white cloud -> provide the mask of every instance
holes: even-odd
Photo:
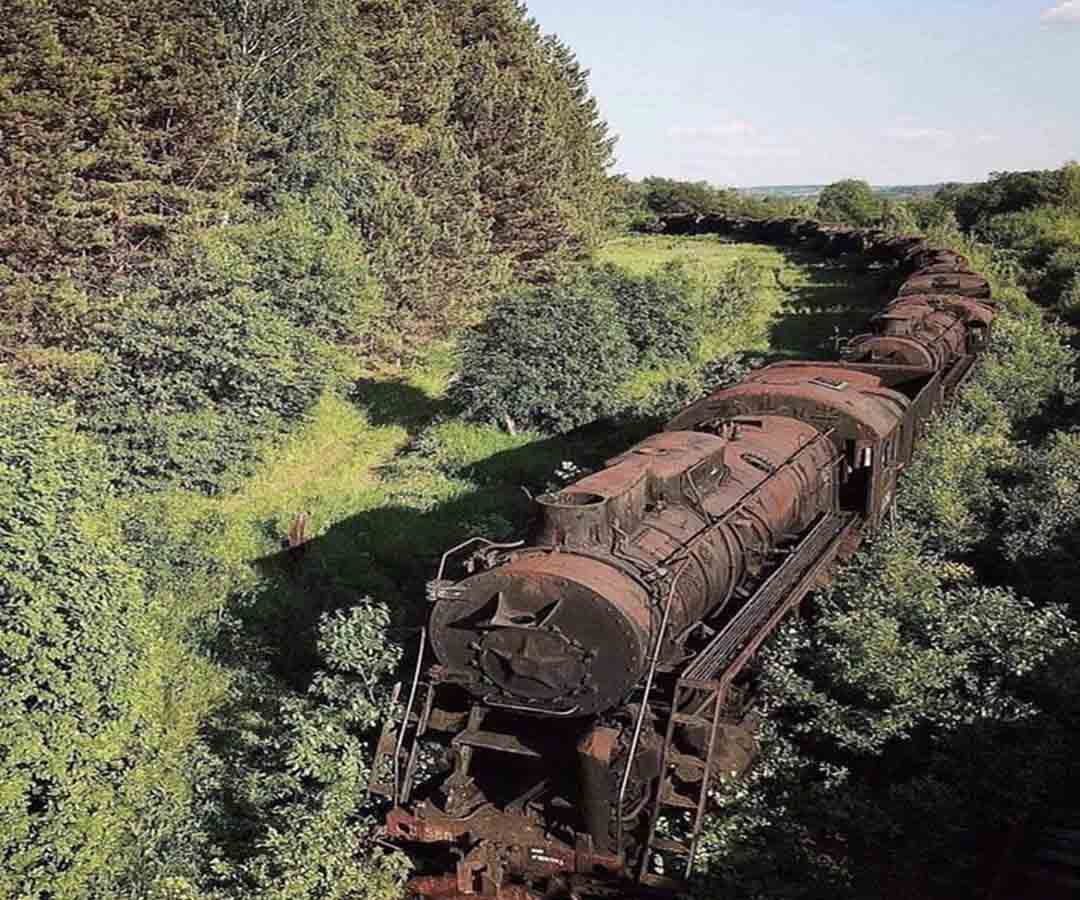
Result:
[[[755,159],[789,159],[798,157],[802,154],[799,148],[770,145],[760,145],[718,149],[714,155],[719,158],[748,160]]]
[[[739,119],[731,119],[720,124],[707,126],[679,127],[669,128],[667,133],[669,138],[689,140],[711,140],[719,138],[738,137],[748,136],[756,132],[752,123]]]
[[[883,129],[882,136],[899,143],[918,145],[927,145],[938,146],[950,144],[955,140],[952,133],[941,129],[909,126],[900,126]]]
[[[983,145],[995,143],[999,142],[1001,139],[999,135],[988,133],[982,133],[975,136],[975,143]]]
[[[780,144],[774,137],[760,133],[752,123],[738,118],[728,118],[717,125],[668,128],[667,137],[678,145],[685,146],[690,158],[701,164],[706,161],[715,166],[718,160],[788,159],[798,157],[802,151],[797,148]]]
[[[1080,24],[1080,0],[1063,0],[1054,6],[1046,9],[1041,13],[1040,18],[1044,23],[1065,25],[1074,24]]]

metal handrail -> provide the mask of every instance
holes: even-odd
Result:
[[[490,549],[513,549],[525,545],[523,540],[513,542],[497,543],[480,536],[474,536],[451,548],[442,555],[435,580],[436,592],[442,581],[448,559],[456,553],[476,543],[481,543]]]
[[[414,675],[410,691],[397,741],[395,746],[393,768],[393,802],[395,806],[400,802],[400,756],[404,745],[405,737],[419,684],[426,644],[427,628],[421,628],[420,643]]]
[[[675,589],[681,576],[693,557],[689,557],[680,567],[672,580],[647,675],[641,706],[638,713],[617,800],[616,813],[618,817],[616,835],[616,852],[621,854],[623,834],[622,809],[648,706],[648,702],[659,661],[674,599]],[[770,479],[775,476],[775,472],[745,493],[727,510],[713,521],[709,522],[675,552],[686,554],[691,552],[691,548],[709,533],[727,520],[750,499],[757,494]],[[775,471],[781,470],[819,441],[829,439],[835,428],[818,434],[788,457]],[[662,563],[670,565],[673,555]]]
[[[644,718],[648,709],[648,702],[657,669],[675,595],[675,589],[681,576],[691,562],[688,558],[675,574],[670,586],[661,624],[653,650],[641,704],[635,723],[634,731],[628,752],[626,766],[620,785],[616,806],[617,824],[615,849],[617,854],[622,854],[623,832],[623,824],[622,811],[626,793],[643,726]]]

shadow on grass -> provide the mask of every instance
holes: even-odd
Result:
[[[545,490],[561,462],[569,459],[582,468],[595,468],[655,428],[654,423],[646,419],[624,422],[601,421],[443,472],[467,489],[429,507],[421,489],[410,485],[410,480],[388,482],[389,503],[344,519],[297,550],[283,550],[254,561],[264,580],[260,591],[236,598],[232,609],[243,632],[236,646],[256,645],[266,652],[273,670],[296,688],[304,688],[319,665],[316,645],[318,620],[324,613],[353,605],[367,595],[390,605],[395,626],[391,638],[410,646],[416,629],[426,622],[425,583],[434,577],[440,554],[474,534],[501,540],[526,537],[536,507],[530,498]],[[428,464],[421,458],[412,460],[420,468]],[[395,401],[388,407],[398,412],[403,408]],[[424,421],[418,413],[410,422]],[[439,468],[432,462],[427,471]]]
[[[786,297],[770,329],[770,343],[777,358],[807,358],[836,359],[839,340],[861,332],[869,318],[882,307],[889,297],[892,275],[889,270],[875,269],[867,270],[824,259],[816,254],[795,250],[784,250],[785,259],[808,275],[809,283],[789,286],[781,283]]]
[[[377,426],[399,425],[405,428],[410,435],[415,435],[437,417],[450,412],[450,406],[445,399],[433,397],[403,380],[390,381],[362,378],[355,381],[348,393],[348,399],[366,413],[371,424]]]

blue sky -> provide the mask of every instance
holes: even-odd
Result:
[[[877,184],[979,180],[994,170],[1056,167],[1080,155],[1080,0],[981,0],[977,2],[870,2],[758,0],[755,4],[711,0],[527,0],[530,12],[545,32],[558,34],[591,72],[590,85],[613,132],[619,136],[617,169],[637,178],[650,174],[733,185],[825,183],[845,177],[863,177]]]

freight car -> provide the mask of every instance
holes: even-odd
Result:
[[[753,713],[746,666],[779,623],[858,541],[895,513],[895,487],[929,416],[958,387],[988,339],[995,313],[987,283],[958,254],[932,247],[919,236],[888,238],[878,232],[823,226],[809,220],[755,220],[682,216],[667,221],[671,233],[715,232],[810,246],[830,255],[857,252],[894,265],[903,282],[896,299],[872,320],[870,331],[850,341],[840,362],[787,362],[767,366],[685,408],[664,428],[563,490],[537,498],[538,526],[527,542],[500,545],[477,537],[446,552],[428,589],[432,607],[410,684],[397,688],[398,710],[385,724],[377,744],[370,791],[390,800],[386,836],[404,848],[441,851],[444,873],[414,878],[412,891],[425,896],[528,898],[626,889],[674,891],[692,871],[713,777],[743,771],[753,758]]]

